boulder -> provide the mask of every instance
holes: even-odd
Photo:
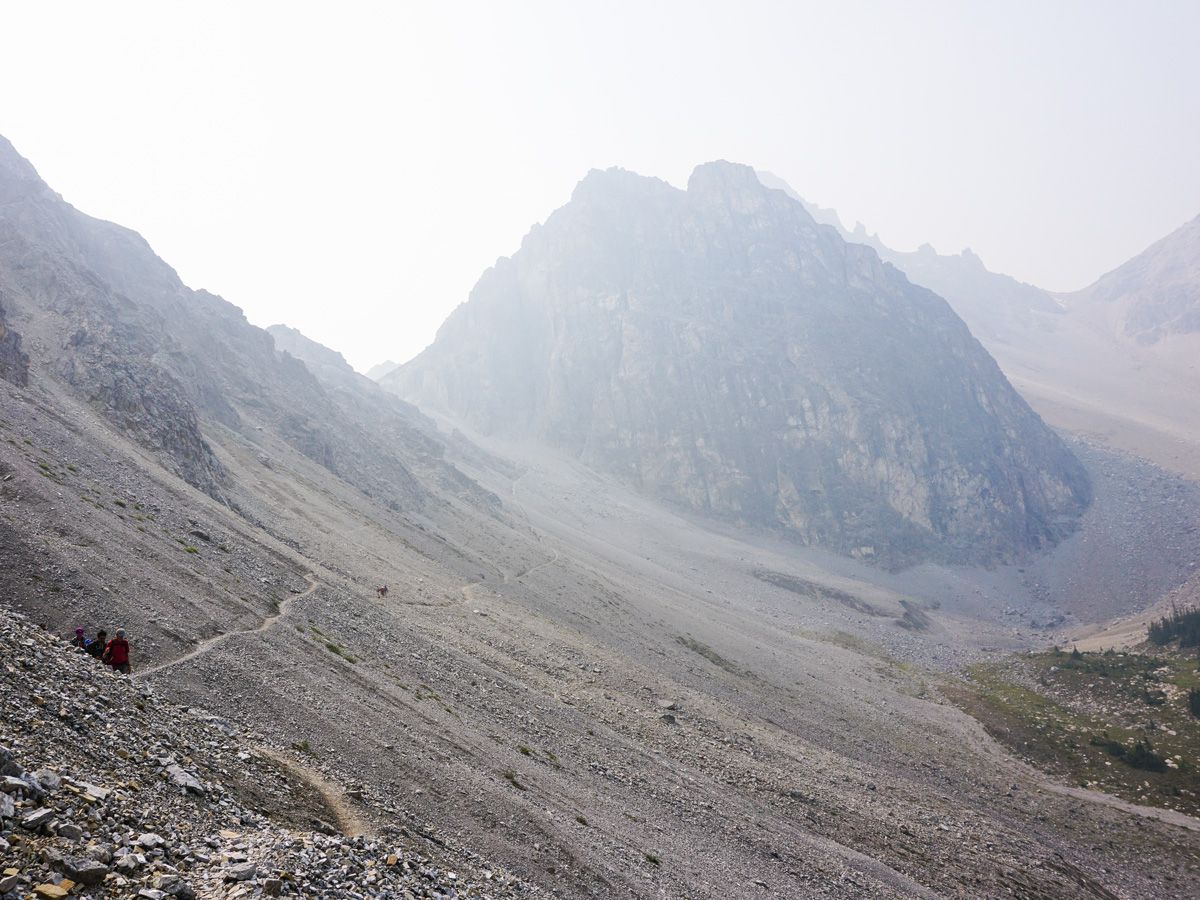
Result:
[[[102,883],[108,873],[108,867],[96,860],[85,858],[71,858],[64,861],[62,868],[63,873],[76,882],[86,886],[92,886]]]
[[[196,794],[201,794],[205,793],[205,789],[202,783],[193,775],[185,770],[180,766],[178,764],[167,766],[166,771],[172,783],[188,792]]]
[[[252,862],[245,862],[228,868],[224,871],[223,876],[225,881],[246,881],[255,878],[257,874],[257,865]]]
[[[40,808],[26,814],[21,820],[21,826],[27,830],[36,832],[42,830],[48,826],[55,816],[55,811],[50,808]]]

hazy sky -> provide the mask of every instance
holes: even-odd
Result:
[[[0,130],[78,208],[139,230],[190,285],[221,293],[260,325],[284,321],[343,352],[358,368],[419,352],[489,264],[516,249],[525,231],[563,203],[588,168],[617,165],[683,185],[696,163],[722,157],[771,170],[812,201],[836,208],[848,225],[859,219],[899,250],[928,241],[945,253],[971,246],[990,267],[1054,290],[1078,289],[1200,212],[1200,2],[796,2],[656,3],[592,3],[0,3]]]

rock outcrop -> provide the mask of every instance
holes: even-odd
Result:
[[[28,377],[29,357],[21,350],[21,338],[19,334],[10,328],[5,318],[4,308],[0,305],[0,377],[22,387],[28,384]]]
[[[1091,494],[1084,469],[1020,398],[944,299],[912,284],[868,247],[847,243],[784,193],[764,187],[748,167],[718,161],[696,169],[686,191],[623,170],[593,171],[577,187],[570,202],[527,236],[519,252],[490,268],[422,355],[381,382],[417,404],[441,408],[481,432],[541,439],[675,504],[746,523],[778,527],[803,541],[898,566],[920,559],[982,562],[1017,558],[1069,534]]]

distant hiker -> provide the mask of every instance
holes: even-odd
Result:
[[[102,656],[102,661],[108,664],[115,670],[123,674],[130,674],[131,669],[129,661],[129,644],[125,637],[125,632],[124,628],[118,628],[115,637],[107,643]]]
[[[74,637],[71,642],[71,646],[80,649],[85,649],[87,644],[84,634],[84,628],[76,628],[75,631]]]
[[[101,628],[97,633],[96,637],[86,643],[84,649],[88,654],[97,659],[101,659],[107,644],[107,631]]]
[[[382,586],[377,588],[377,594],[379,598],[386,598],[388,592],[388,588],[386,584]]]

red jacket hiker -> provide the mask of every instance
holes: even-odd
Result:
[[[117,670],[127,674],[130,670],[129,663],[129,642],[125,639],[123,629],[119,629],[116,636],[108,642],[101,659]]]

